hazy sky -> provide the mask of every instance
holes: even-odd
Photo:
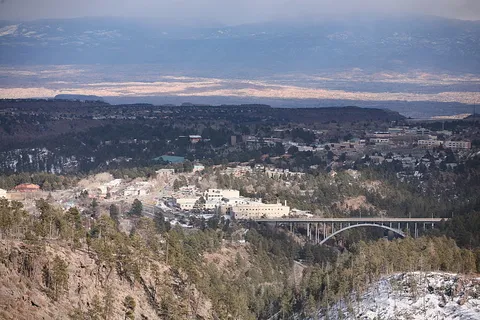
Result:
[[[27,20],[43,18],[68,18],[73,17],[96,16],[148,17],[183,23],[188,22],[207,22],[231,24],[277,20],[287,18],[297,18],[305,16],[316,16],[349,15],[358,13],[389,14],[399,14],[410,13],[435,15],[463,19],[480,20],[480,0],[132,0],[128,1],[122,0],[0,0],[0,20]]]

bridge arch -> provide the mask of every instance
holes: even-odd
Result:
[[[353,228],[362,227],[376,227],[385,229],[393,232],[399,235],[404,238],[407,236],[400,230],[392,228],[391,227],[379,224],[369,223],[359,223],[361,224],[356,224],[345,227],[335,232],[323,239],[320,243],[320,245],[324,244],[324,243],[338,234],[342,232]]]

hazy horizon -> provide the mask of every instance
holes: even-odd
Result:
[[[179,1],[169,0],[156,1],[152,0],[126,1],[120,2],[112,0],[105,0],[101,1],[87,0],[76,2],[68,0],[44,0],[40,3],[35,0],[1,0],[0,5],[0,20],[15,21],[28,21],[42,19],[54,19],[96,17],[140,18],[159,20],[164,23],[185,24],[214,24],[235,25],[248,23],[286,21],[300,21],[307,19],[342,18],[360,15],[384,16],[395,15],[426,15],[465,20],[480,20],[480,1],[472,0],[459,0],[455,1],[447,0],[408,0],[404,1],[392,0],[346,0],[342,1],[322,0],[302,0],[298,1],[286,0],[277,1],[271,0],[254,0],[236,1],[206,0],[201,2],[190,0]]]

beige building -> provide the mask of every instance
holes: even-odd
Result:
[[[200,198],[201,197],[193,197],[189,198],[179,198],[175,199],[175,203],[183,210],[192,210],[194,207],[196,203]]]
[[[275,218],[288,217],[290,212],[290,207],[279,203],[273,204],[266,204],[259,202],[248,202],[250,203],[237,204],[230,207],[228,211],[232,217],[239,220],[244,219],[270,218]]]

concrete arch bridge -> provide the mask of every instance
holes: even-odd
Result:
[[[288,218],[266,219],[256,219],[257,222],[288,226],[292,232],[301,227],[305,228],[307,239],[317,244],[323,244],[337,235],[347,230],[362,227],[375,227],[390,231],[403,238],[409,235],[414,237],[418,237],[419,233],[428,229],[435,228],[441,221],[447,219],[437,218],[393,218],[371,217],[329,218],[317,218]]]

